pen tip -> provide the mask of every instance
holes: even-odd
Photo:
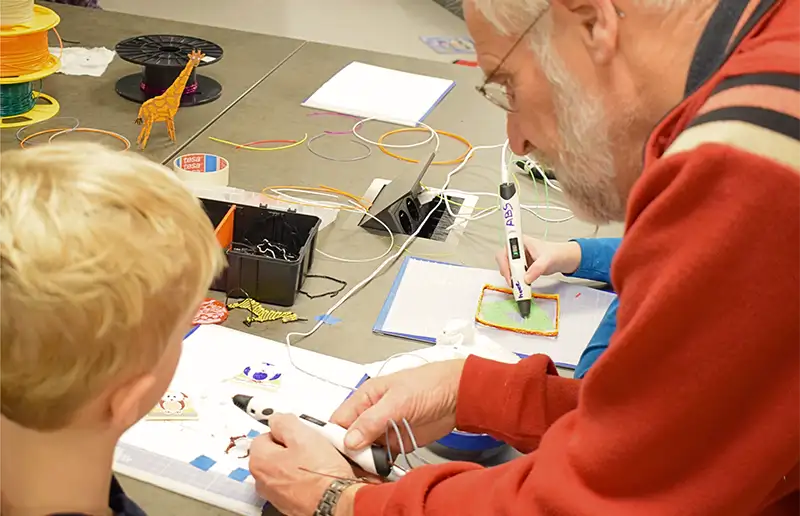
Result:
[[[235,406],[239,408],[245,412],[249,403],[253,396],[239,394],[232,396],[232,400]]]
[[[531,310],[531,300],[524,300],[522,301],[518,301],[518,305],[520,313],[523,318],[528,318],[530,314]]]

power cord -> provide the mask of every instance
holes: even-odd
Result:
[[[377,257],[362,259],[357,259],[343,258],[332,255],[318,248],[315,251],[325,257],[338,261],[348,263],[367,263],[381,259],[388,255],[394,247],[395,241],[394,235],[389,227],[381,220],[370,213],[363,205],[358,203],[351,198],[347,198],[348,205],[340,202],[326,201],[314,201],[293,196],[285,192],[293,192],[306,193],[319,196],[338,199],[340,194],[334,192],[328,191],[302,190],[298,188],[270,188],[269,191],[274,193],[278,200],[291,202],[295,204],[314,206],[342,211],[354,211],[366,216],[378,222],[387,232],[390,238],[390,243],[385,252]]]
[[[561,223],[574,219],[574,214],[568,207],[551,203],[548,194],[548,187],[560,192],[563,190],[548,178],[537,162],[529,159],[523,161],[526,170],[533,178],[533,172],[530,167],[536,168],[544,179],[545,183],[545,204],[521,205],[522,209],[546,223]],[[452,204],[449,199],[445,199],[445,206],[449,214],[454,218],[454,222],[447,230],[451,229],[463,220],[476,221],[487,217],[500,210],[498,193],[480,192],[469,192],[447,188],[440,193],[445,196],[449,193],[462,195],[467,194],[493,197],[498,201],[498,205],[483,209],[469,215],[462,215],[453,211]],[[508,159],[507,159],[509,143],[508,139],[503,146],[501,157],[501,166],[506,171],[508,166]],[[551,218],[541,214],[537,210],[549,210],[567,213],[568,215],[562,218]],[[516,176],[512,176],[517,183],[519,185]]]

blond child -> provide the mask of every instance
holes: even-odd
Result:
[[[3,516],[64,514],[127,515],[144,514],[125,495],[111,473],[114,448],[120,435],[152,409],[171,382],[181,352],[182,340],[200,300],[224,262],[211,226],[199,203],[167,169],[131,153],[120,153],[92,144],[47,145],[0,156],[0,309],[2,355],[0,365],[2,512]]]

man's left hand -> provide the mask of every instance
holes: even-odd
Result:
[[[269,417],[270,432],[257,437],[251,444],[249,467],[256,482],[257,492],[286,516],[312,516],[324,492],[334,479],[322,475],[349,478],[354,478],[353,469],[337,450],[325,439],[293,415],[274,414]]]

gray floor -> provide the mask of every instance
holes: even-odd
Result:
[[[194,1],[188,0],[100,0],[104,9],[114,11],[280,36],[413,57],[451,62],[456,56],[437,54],[420,40],[420,36],[467,36],[464,21],[432,0],[230,0],[224,2],[207,0]],[[457,7],[461,0],[442,0],[443,4]]]

